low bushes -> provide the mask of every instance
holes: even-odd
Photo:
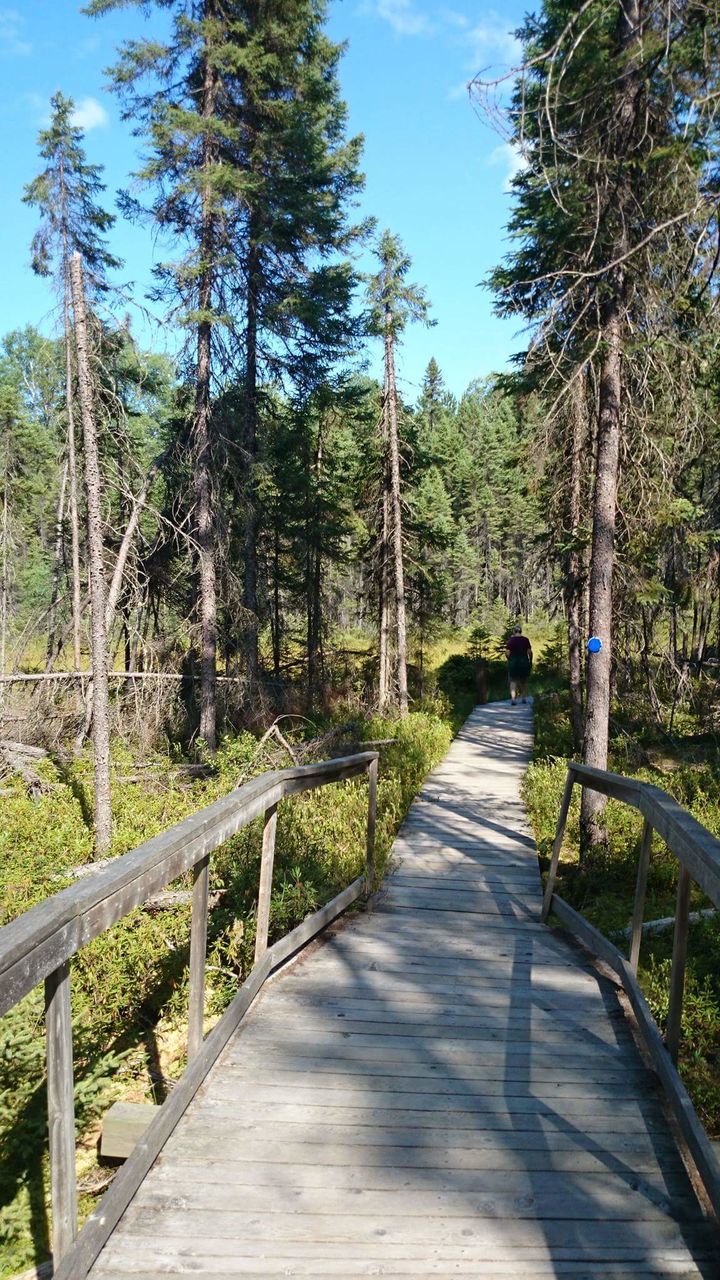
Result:
[[[83,1213],[93,1207],[92,1186],[102,1181],[94,1151],[98,1119],[117,1096],[162,1101],[169,1076],[182,1071],[186,1022],[189,906],[157,912],[135,911],[78,954],[72,968],[79,1165]],[[0,1022],[0,1276],[5,1277],[49,1255],[48,1185],[42,994],[38,989]],[[283,935],[360,873],[364,865],[367,788],[365,780],[353,780],[294,797],[280,806],[270,927],[271,941]],[[18,783],[5,801],[0,847],[3,923],[72,881],[70,871],[90,859],[91,762],[56,765],[46,760],[40,766],[48,791],[33,802]],[[124,749],[115,750],[113,763],[114,855],[126,851],[269,767],[252,735],[246,733],[223,742],[210,777],[189,779],[179,760],[159,756],[138,763]],[[208,949],[208,1014],[217,1017],[253,963],[261,826],[257,821],[228,843],[212,858],[211,890],[222,895],[211,915]],[[439,705],[400,721],[374,716],[354,725],[360,740],[398,739],[382,750],[378,792],[377,859],[382,870],[398,826],[426,774],[446,754],[452,730]]]
[[[638,813],[617,801],[609,801],[606,808],[607,846],[589,851],[581,867],[578,862],[580,791],[576,788],[569,815],[558,880],[558,892],[621,947],[627,946],[620,933],[630,925],[634,900],[638,845],[643,821]],[[679,1069],[701,1118],[711,1136],[720,1136],[720,917],[691,926]],[[555,693],[536,699],[536,738],[534,758],[524,781],[525,797],[543,869],[547,869],[566,776],[567,759],[571,754],[568,696]],[[645,740],[640,753],[637,735],[628,735],[621,723],[615,725],[609,768],[656,784],[671,794],[715,834],[720,834],[720,774],[716,762],[686,763],[680,750],[670,769],[653,765],[651,740]],[[638,976],[660,1026],[664,1028],[667,1011],[672,930],[644,935]],[[653,836],[644,919],[651,920],[674,916],[679,863],[658,837]],[[693,890],[692,909],[709,905],[697,889]],[[646,763],[635,764],[639,753]]]

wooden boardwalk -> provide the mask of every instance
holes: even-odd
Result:
[[[541,924],[539,870],[518,789],[532,739],[531,708],[494,704],[475,711],[413,806],[395,844],[395,866],[373,912],[344,921],[269,983],[176,1129],[92,1270],[95,1280],[159,1280],[161,1276],[243,1277],[586,1277],[717,1276],[717,1240],[698,1206],[671,1134],[654,1078],[643,1066],[611,981],[601,977],[576,948]]]

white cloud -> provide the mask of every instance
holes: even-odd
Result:
[[[488,164],[495,167],[504,167],[503,191],[510,192],[512,179],[526,167],[526,162],[519,148],[515,144],[507,142],[497,146],[488,158]]]
[[[22,38],[22,30],[24,26],[24,19],[18,10],[14,9],[2,8],[0,12],[0,50],[15,56],[28,56],[32,51],[32,45]]]
[[[474,26],[464,37],[468,50],[468,65],[477,72],[483,65],[494,64],[504,64],[511,67],[519,65],[522,55],[521,45],[505,19],[495,12],[491,12],[485,19]]]
[[[416,9],[412,0],[377,0],[377,15],[389,23],[397,35],[414,35],[427,34],[431,29],[431,25],[427,17]]]
[[[87,132],[95,128],[106,126],[109,122],[108,113],[99,101],[92,97],[86,97],[77,102],[72,114],[72,124],[77,127]]]

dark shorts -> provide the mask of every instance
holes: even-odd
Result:
[[[510,680],[517,681],[527,680],[530,674],[531,668],[530,660],[526,654],[511,655],[508,661],[508,675]]]

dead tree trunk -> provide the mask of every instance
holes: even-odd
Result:
[[[108,673],[106,623],[106,586],[103,562],[102,496],[90,366],[88,330],[84,293],[82,257],[76,252],[71,260],[71,280],[77,354],[78,379],[84,443],[88,557],[91,615],[91,652],[93,691],[93,712],[92,725],[94,756],[94,844],[96,856],[103,856],[109,851],[111,835],[111,814]]]
[[[389,563],[390,525],[389,474],[387,455],[387,429],[383,411],[382,438],[383,443],[382,458],[383,475],[382,482],[382,524],[379,548],[379,668],[378,705],[381,713],[387,712],[390,701],[390,604]]]
[[[68,475],[68,458],[66,454],[62,465],[56,513],[53,555],[53,568],[50,607],[48,617],[48,632],[46,652],[46,671],[54,659],[58,630],[57,609],[60,596],[60,580],[63,562],[64,525],[65,505]]]
[[[70,319],[69,294],[70,286],[69,281],[65,287],[64,312],[64,333],[66,368],[66,401],[69,486],[69,505],[71,544],[73,662],[75,671],[81,670],[81,618],[82,614],[79,523],[77,485],[77,467],[72,350],[72,333]]]
[[[209,180],[202,188],[201,205],[200,252],[201,267],[198,282],[198,308],[202,318],[198,324],[194,418],[192,437],[195,484],[195,530],[198,560],[198,590],[201,642],[200,677],[200,716],[199,733],[211,753],[216,750],[216,702],[217,606],[214,505],[212,483],[211,416],[212,328],[210,317],[213,304],[215,232],[215,218]],[[215,114],[217,93],[217,75],[206,53],[203,65],[200,113],[204,121],[210,121]],[[215,163],[215,142],[207,130],[203,139],[202,169],[209,170]]]
[[[389,449],[390,495],[393,571],[395,598],[396,663],[399,711],[404,716],[408,711],[406,607],[405,600],[400,465],[394,351],[394,341],[391,328],[388,324],[385,337],[385,375],[384,408],[387,420],[387,433]]]

